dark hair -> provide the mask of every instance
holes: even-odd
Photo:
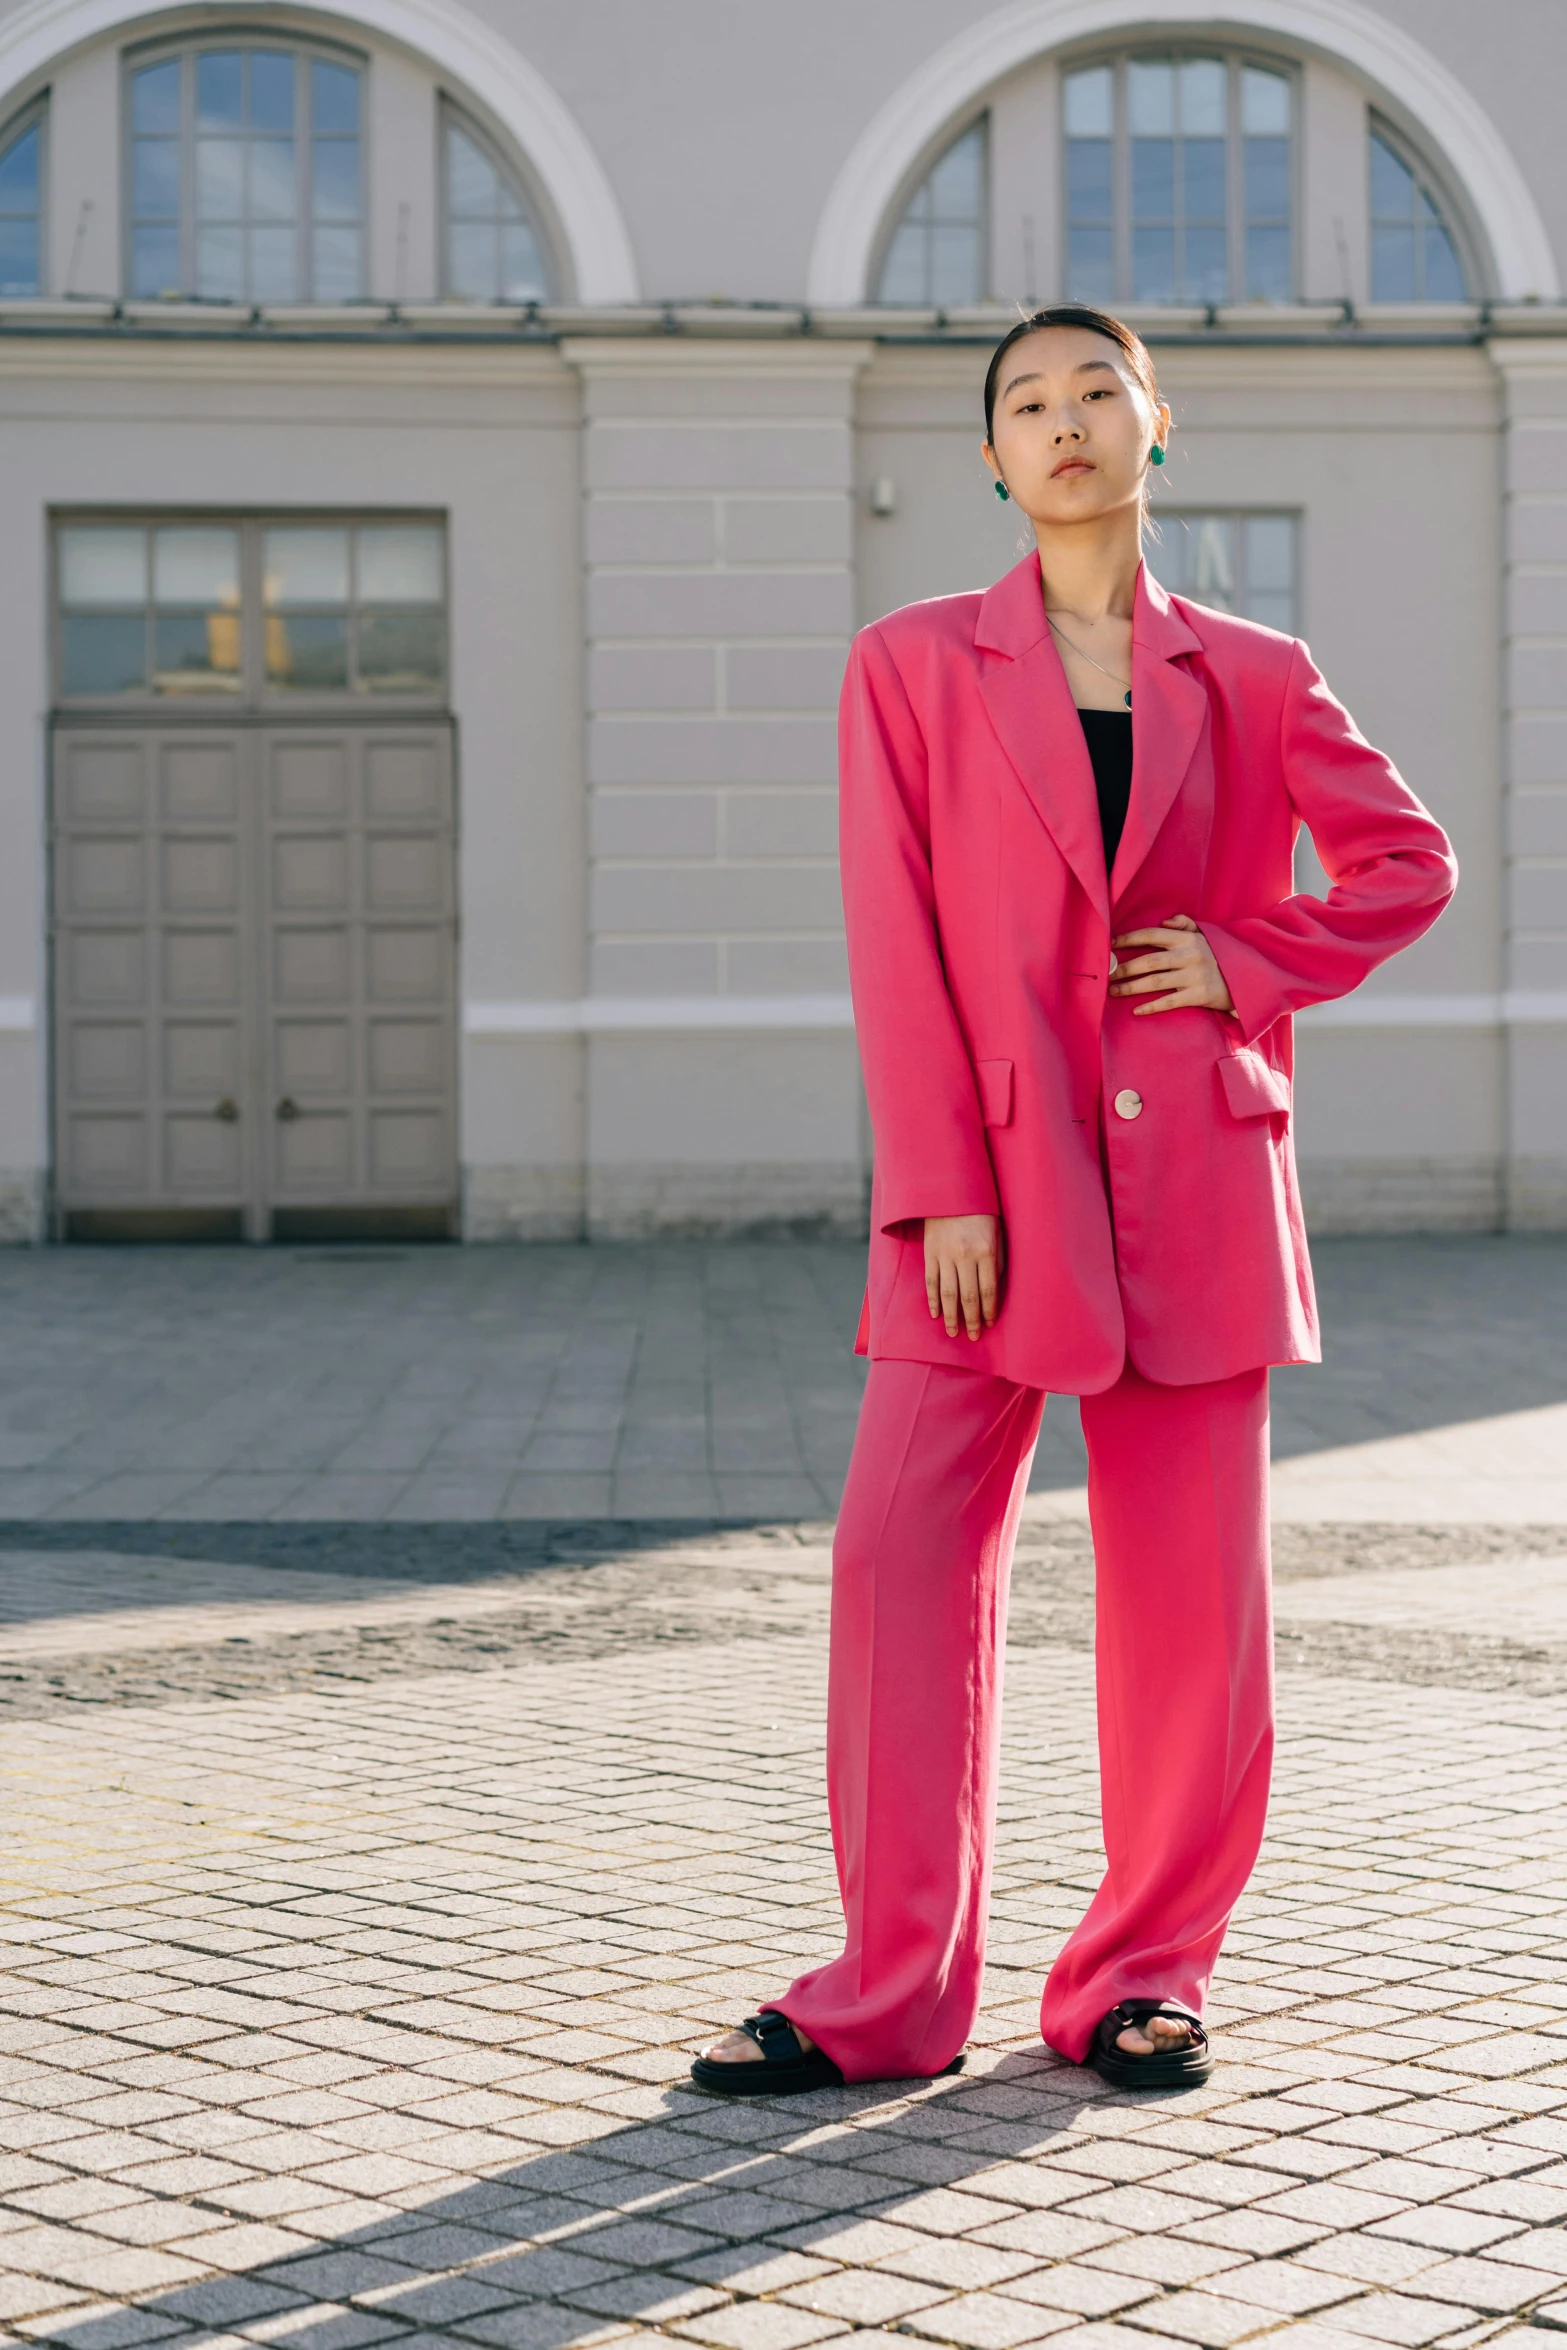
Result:
[[[1019,319],[996,348],[989,363],[983,391],[987,442],[993,440],[993,422],[1000,372],[1005,355],[1018,341],[1040,330],[1055,327],[1077,328],[1098,334],[1115,343],[1129,362],[1135,376],[1151,405],[1158,407],[1159,395],[1153,363],[1145,345],[1136,332],[1110,314],[1090,306],[1069,304],[1042,309]]]

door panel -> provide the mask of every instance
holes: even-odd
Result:
[[[348,1236],[381,1213],[402,1231],[448,1231],[455,1193],[455,1036],[454,863],[450,738],[445,722],[332,728],[60,728],[53,749],[57,1187],[66,1227],[102,1236],[264,1234],[275,1214],[293,1237]]]
[[[445,722],[303,733],[268,729],[261,737],[270,998],[265,1042],[269,1139],[266,1154],[269,1205],[296,1238],[308,1233],[308,1211],[322,1211],[321,1231],[344,1232],[343,1211],[449,1209],[455,1193],[455,1021],[454,864],[450,734]]]

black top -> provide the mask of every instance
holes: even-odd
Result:
[[[1107,874],[1113,865],[1129,806],[1133,759],[1132,714],[1129,710],[1078,709],[1093,769],[1103,838]]]

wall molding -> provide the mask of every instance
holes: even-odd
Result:
[[[855,305],[868,299],[870,263],[892,206],[916,167],[966,111],[1005,75],[1063,44],[1156,26],[1212,25],[1213,17],[1191,0],[1020,0],[966,29],[919,66],[871,120],[842,166],[821,214],[809,265],[806,300],[817,307]],[[1266,32],[1350,68],[1409,117],[1461,184],[1486,242],[1500,298],[1553,300],[1560,288],[1552,244],[1529,186],[1500,131],[1464,85],[1429,50],[1360,0],[1225,0],[1223,23]]]
[[[516,48],[460,0],[327,0],[307,13],[382,38],[411,51],[480,102],[529,162],[553,212],[576,297],[584,303],[627,303],[637,300],[637,270],[629,232],[610,181],[577,121],[549,83]],[[144,21],[168,22],[169,11],[142,0],[29,0],[0,24],[0,115],[8,111],[65,54],[130,31]],[[244,0],[206,0],[200,19],[255,16]]]
[[[651,1033],[718,1034],[781,1032],[851,1033],[855,1022],[849,995],[821,993],[771,996],[599,997],[522,1001],[471,1000],[463,1007],[463,1031],[469,1039],[497,1041],[531,1038],[577,1038]],[[1499,1029],[1508,1027],[1567,1024],[1567,990],[1435,995],[1356,995],[1307,1009],[1295,1017],[1303,1030]]]

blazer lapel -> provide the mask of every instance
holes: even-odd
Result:
[[[1134,604],[1132,661],[1133,771],[1129,807],[1111,878],[1111,902],[1123,894],[1150,851],[1180,789],[1196,750],[1209,703],[1200,681],[1176,663],[1179,655],[1202,649],[1201,640],[1173,608],[1166,593],[1144,565],[1139,573]]]
[[[975,636],[976,648],[1006,657],[981,663],[980,685],[994,729],[1039,815],[1107,926],[1109,922],[1109,890],[1094,778],[1084,735],[1045,615],[1038,556],[1032,553],[992,587],[982,599]]]

